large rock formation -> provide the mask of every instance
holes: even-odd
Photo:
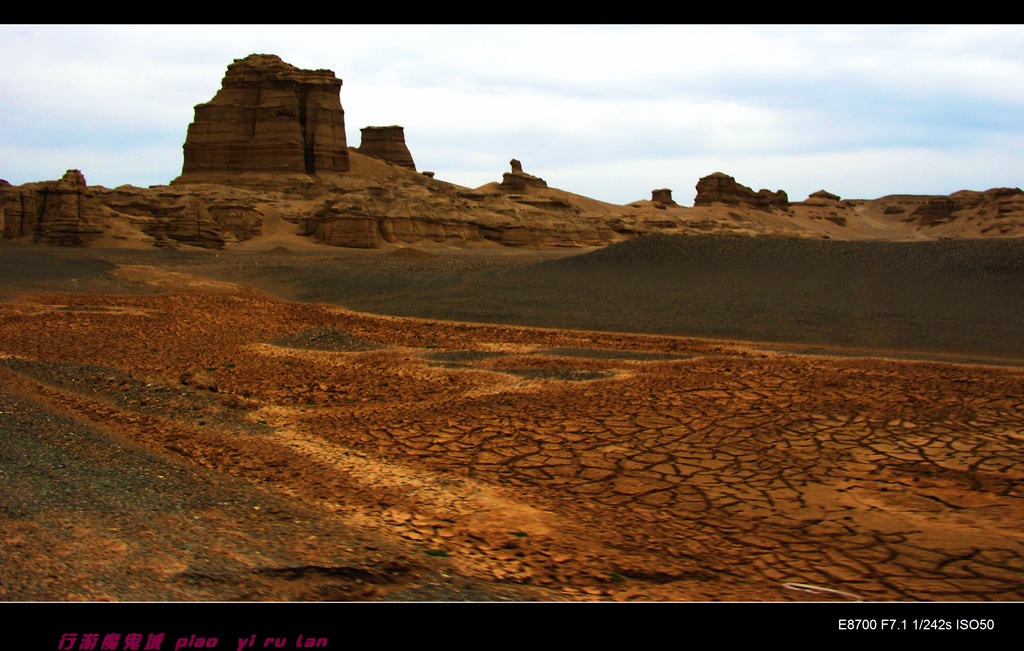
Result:
[[[548,188],[547,184],[543,179],[524,172],[520,161],[516,159],[510,160],[511,172],[507,172],[503,174],[503,179],[499,187],[501,191],[508,192],[522,192],[529,188]]]
[[[651,201],[658,204],[676,206],[676,202],[672,199],[672,190],[667,188],[653,189]]]
[[[221,88],[210,102],[195,106],[195,119],[189,127],[184,147],[183,177],[206,173],[241,172],[283,172],[311,174],[348,171],[349,165],[343,110],[340,101],[341,80],[330,70],[301,70],[273,55],[253,54],[228,66]]]
[[[404,130],[402,126],[394,125],[390,126],[369,126],[361,129],[361,141],[358,152],[411,169],[415,171],[416,167],[411,154],[405,141]]]
[[[42,182],[7,188],[4,207],[3,236],[10,239],[27,238],[34,242],[66,246],[81,246],[90,244],[102,235],[102,209],[88,192],[84,175],[78,170],[68,170],[59,181]]]
[[[740,184],[732,177],[720,172],[716,172],[708,176],[701,178],[696,185],[697,194],[694,201],[694,206],[707,206],[713,203],[722,203],[734,205],[741,204],[749,205],[760,210],[770,211],[774,208],[787,211],[789,207],[788,197],[784,191],[780,190],[774,192],[764,189],[755,192],[750,188]]]
[[[352,172],[334,180],[333,188],[314,203],[306,202],[298,211],[280,211],[283,217],[297,226],[297,234],[334,246],[369,248],[420,243],[450,243],[497,242],[511,246],[566,246],[601,245],[648,230],[644,220],[634,221],[618,230],[611,227],[608,222],[622,215],[622,208],[551,188],[533,186],[527,194],[503,192],[497,182],[471,190],[428,178],[409,169],[351,151]]]

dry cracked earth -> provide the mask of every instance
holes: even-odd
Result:
[[[866,354],[807,354],[795,345],[491,325],[373,315],[324,304],[287,302],[245,286],[145,265],[121,265],[110,277],[154,290],[129,293],[19,292],[0,303],[0,600],[776,600],[1022,600],[1024,584],[1024,367],[906,359]]]

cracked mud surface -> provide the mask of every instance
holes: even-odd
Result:
[[[288,302],[233,284],[141,264],[103,270],[104,293],[12,292],[0,308],[0,600],[579,599],[626,600],[1022,600],[1024,592],[1024,367],[1010,359],[991,365],[907,359],[830,349],[659,336],[472,324],[370,315],[322,304]],[[199,389],[198,373],[217,390]]]

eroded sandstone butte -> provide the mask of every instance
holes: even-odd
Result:
[[[66,246],[82,246],[91,244],[101,236],[103,215],[100,206],[87,191],[87,185],[83,174],[77,169],[67,171],[60,180],[27,184],[18,187],[8,186],[0,205],[3,209],[3,237],[7,239],[29,239],[34,242]]]
[[[184,147],[183,178],[198,174],[230,172],[294,172],[310,174],[348,171],[349,163],[343,109],[340,102],[341,81],[331,70],[302,70],[283,61],[275,55],[254,54],[229,64],[220,89],[211,101],[195,106],[195,119],[189,127]]]
[[[469,189],[417,171],[402,127],[366,127],[360,149],[347,147],[339,80],[331,70],[301,70],[272,55],[254,54],[229,64],[221,88],[211,101],[197,106],[185,140],[183,174],[168,185],[147,188],[87,186],[81,171],[69,170],[62,179],[14,186],[0,180],[0,205],[4,238],[65,246],[196,247],[219,249],[245,244],[251,248],[265,244],[304,247],[317,243],[334,246],[370,248],[424,244],[498,243],[509,246],[548,247],[600,246],[650,233],[715,234],[801,238],[898,240],[1024,236],[1024,195],[1019,188],[999,188],[983,192],[963,191],[946,196],[893,195],[874,200],[846,199],[822,190],[802,202],[790,202],[785,191],[753,190],[720,171],[699,179],[693,208],[675,204],[667,187],[651,191],[651,198],[618,206],[549,186],[544,179],[526,172],[515,158],[500,181]]]
[[[769,211],[773,209],[788,210],[789,206],[788,196],[784,191],[778,190],[774,192],[764,189],[755,192],[750,188],[736,182],[735,178],[720,172],[716,172],[699,180],[696,187],[697,193],[694,202],[695,206],[709,205],[715,202],[729,204],[746,204],[762,210]]]
[[[389,126],[369,126],[361,129],[361,141],[358,150],[362,154],[375,157],[416,171],[416,167],[411,153],[405,141],[404,127],[396,125]]]

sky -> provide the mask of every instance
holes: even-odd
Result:
[[[332,70],[341,79],[348,145],[359,146],[361,127],[401,124],[418,169],[435,171],[436,178],[472,188],[500,179],[513,157],[554,187],[620,205],[651,197],[651,189],[670,188],[677,203],[692,205],[697,179],[720,170],[753,189],[785,190],[795,202],[822,188],[845,198],[873,199],[890,194],[935,194],[1024,185],[1024,25],[693,25],[64,25],[2,25],[0,33],[0,178],[16,184],[60,178],[67,169],[81,169],[89,185],[164,185],[181,173],[182,145],[196,105],[211,100],[219,88],[228,63],[254,53],[275,54],[298,68]]]

